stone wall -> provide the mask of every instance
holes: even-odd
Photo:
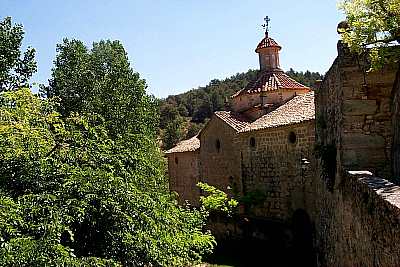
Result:
[[[249,109],[249,108],[261,103],[260,95],[258,94],[245,94],[233,98],[232,101],[232,110],[236,112],[241,112],[245,110]]]
[[[315,179],[313,183],[315,198],[315,208],[307,210],[315,224],[315,246],[318,252],[318,266],[400,266],[400,202],[400,188],[377,176],[391,179],[392,135],[392,92],[397,70],[397,66],[387,66],[380,71],[368,72],[363,58],[352,54],[339,41],[338,48],[338,56],[327,74],[316,95],[316,143],[318,150],[318,158]]]
[[[178,193],[179,197],[179,201],[181,204],[188,200],[192,205],[198,205],[200,193],[199,188],[195,185],[198,183],[200,175],[199,162],[199,150],[196,151],[167,154],[168,160],[168,164],[169,182],[170,190]]]
[[[201,180],[222,190],[232,194],[232,190],[228,190],[228,186],[234,185],[239,188],[241,187],[240,182],[240,153],[233,143],[233,139],[237,132],[214,114],[213,117],[202,131],[200,136],[201,148],[200,146]]]
[[[394,185],[386,180],[372,176],[367,172],[344,172],[341,176],[341,182],[332,194],[325,187],[321,186],[316,199],[320,208],[315,210],[316,244],[319,266],[400,266],[400,187]]]
[[[308,184],[312,181],[311,168],[313,164],[314,134],[314,121],[307,121],[299,124],[244,133],[239,134],[235,141],[241,152],[241,157],[243,193],[244,197],[249,199],[250,203],[247,207],[246,212],[252,216],[285,221],[290,218],[295,210],[310,208],[310,201],[311,197],[307,198],[312,192]],[[290,140],[289,135],[294,135],[295,140]],[[253,199],[257,200],[252,202]]]
[[[390,164],[392,141],[392,116],[391,112],[392,90],[397,70],[397,66],[387,66],[381,70],[367,73],[368,67],[363,57],[352,54],[339,41],[338,48],[338,57],[327,74],[316,97],[316,116],[318,132],[317,142],[323,146],[332,145],[336,147],[338,152],[339,171],[343,168],[369,170],[377,175],[389,177],[391,170]]]
[[[400,63],[399,68],[397,74],[395,84],[392,91],[392,124],[393,134],[392,155],[392,163],[393,175],[397,182],[400,183]]]

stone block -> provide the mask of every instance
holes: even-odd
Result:
[[[375,114],[375,113],[377,109],[376,101],[374,100],[345,100],[343,104],[343,113],[346,115],[368,115]]]

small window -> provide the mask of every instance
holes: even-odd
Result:
[[[250,147],[254,148],[256,145],[256,141],[254,137],[251,137],[250,140]]]
[[[220,152],[221,144],[219,139],[217,139],[215,145],[216,149],[218,153]]]
[[[296,143],[297,139],[296,134],[294,132],[290,132],[288,136],[288,139],[289,143],[294,144]]]
[[[175,164],[178,164],[178,159],[179,158],[175,157]]]

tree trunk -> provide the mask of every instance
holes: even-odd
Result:
[[[393,135],[392,154],[392,159],[393,177],[396,182],[400,182],[400,63],[399,65],[392,93],[392,122]]]

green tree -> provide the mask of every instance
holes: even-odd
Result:
[[[185,138],[186,139],[188,139],[196,135],[200,132],[207,122],[207,121],[203,124],[201,124],[190,122],[189,125]]]
[[[203,253],[210,252],[214,244],[213,236],[202,231],[207,213],[178,206],[166,187],[162,158],[151,135],[137,134],[116,137],[109,130],[109,125],[103,117],[95,113],[82,116],[72,112],[69,117],[62,116],[56,111],[57,103],[52,99],[41,100],[26,89],[1,94],[0,101],[0,260],[2,266],[142,266],[146,265],[161,266],[183,266],[200,260]]]
[[[400,57],[400,53],[398,49],[392,50],[389,46],[394,43],[400,44],[400,0],[345,0],[341,2],[340,7],[344,12],[346,17],[346,24],[337,30],[342,34],[343,41],[348,44],[351,50],[360,53],[364,52],[367,47],[372,60],[372,68],[380,67],[388,61],[397,61]]]
[[[13,90],[23,86],[27,86],[32,74],[36,72],[37,68],[35,60],[35,49],[28,47],[25,52],[21,53],[21,47],[24,34],[22,25],[13,25],[10,17],[7,17],[0,22],[0,91]]]
[[[167,124],[164,132],[163,139],[163,146],[164,150],[172,148],[175,145],[181,140],[182,140],[185,135],[184,132],[184,124],[185,120],[181,117],[178,115],[175,119]]]
[[[47,97],[60,97],[60,111],[65,117],[73,112],[84,113],[93,113],[101,115],[105,120],[111,133],[116,136],[128,133],[143,133],[155,135],[155,130],[158,124],[157,105],[155,99],[146,94],[146,83],[131,67],[126,53],[120,41],[101,41],[94,44],[90,51],[81,41],[65,39],[62,44],[57,45],[57,54],[52,73],[52,78],[49,82],[49,86],[45,90]]]

